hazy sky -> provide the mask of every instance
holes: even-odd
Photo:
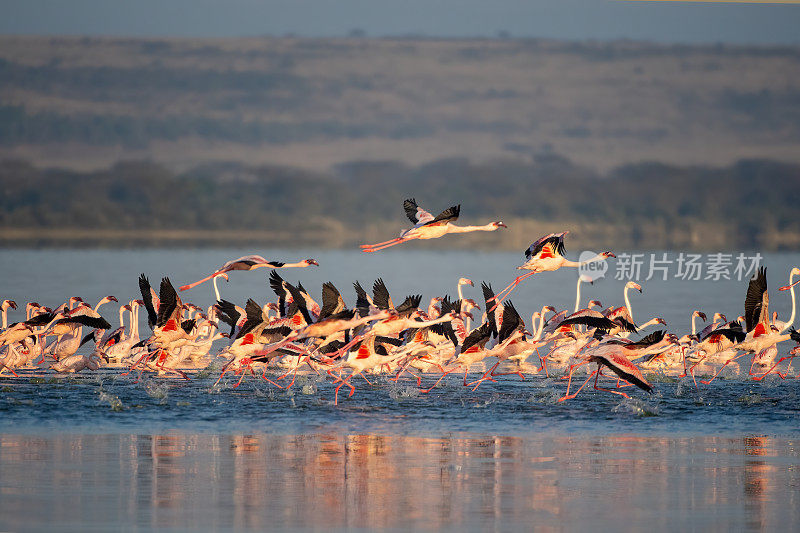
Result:
[[[514,36],[577,39],[603,39],[626,38],[669,42],[800,43],[800,5],[727,3],[640,2],[616,0],[0,0],[0,34],[72,34],[147,36],[206,36],[210,37],[295,34],[301,36],[342,36],[357,28],[372,36],[391,36],[413,34],[448,37],[473,36],[494,36],[503,30]]]

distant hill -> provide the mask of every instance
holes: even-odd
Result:
[[[104,244],[116,246],[164,244],[237,245],[252,243],[260,245],[342,247],[387,240],[409,226],[401,202],[410,196],[435,214],[457,203],[462,204],[460,224],[480,224],[502,219],[510,228],[489,234],[448,236],[431,242],[414,242],[414,248],[498,248],[523,250],[532,240],[550,232],[570,230],[571,249],[639,249],[768,250],[800,248],[800,165],[748,159],[726,167],[683,167],[654,163],[628,165],[600,174],[553,153],[526,163],[507,159],[475,164],[466,159],[446,159],[415,167],[396,162],[350,162],[325,173],[280,166],[251,167],[235,163],[210,163],[179,173],[149,162],[124,162],[96,172],[38,168],[21,160],[0,160],[0,245],[37,245]]]
[[[562,153],[576,164],[601,172],[640,161],[659,161],[669,165],[729,166],[741,159],[770,159],[800,163],[800,47],[686,46],[626,42],[569,42],[517,39],[469,40],[340,38],[154,39],[81,38],[1,36],[0,41],[0,157],[27,159],[37,164],[85,171],[106,168],[123,159],[150,159],[179,172],[213,161],[229,161],[247,166],[278,165],[323,172],[348,161],[395,161],[415,167],[443,159],[466,157],[477,163],[499,158],[528,164],[541,154]]]

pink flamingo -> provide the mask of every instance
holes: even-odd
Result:
[[[319,266],[319,263],[313,259],[308,259],[295,263],[285,263],[278,261],[269,261],[258,255],[248,255],[227,262],[221,267],[207,277],[192,283],[179,287],[180,292],[190,289],[207,281],[235,270],[250,271],[259,268],[269,268],[273,269],[284,268],[304,268],[312,265]],[[217,300],[219,300],[219,294],[217,291]]]
[[[382,242],[373,244],[361,245],[362,252],[374,252],[415,239],[430,239],[439,238],[449,233],[465,233],[477,231],[495,231],[501,228],[508,228],[503,222],[499,221],[492,222],[482,226],[457,226],[453,224],[458,218],[460,214],[460,205],[452,206],[435,217],[417,205],[414,198],[404,200],[404,207],[406,214],[415,226],[402,232],[400,237]]]
[[[497,294],[495,298],[497,302],[503,301],[518,284],[536,273],[547,271],[554,271],[564,267],[572,267],[579,268],[595,262],[603,261],[610,257],[617,257],[611,251],[602,252],[587,260],[578,262],[568,260],[565,256],[564,236],[569,232],[565,231],[557,234],[550,234],[539,239],[530,245],[525,252],[526,262],[516,269],[521,270],[528,270],[529,272],[518,277],[508,286]]]

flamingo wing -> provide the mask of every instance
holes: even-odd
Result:
[[[701,337],[703,341],[712,337],[721,335],[725,337],[732,342],[741,342],[746,338],[746,333],[740,330],[729,328],[719,328],[710,332],[704,337]],[[710,341],[714,342],[714,338]]]
[[[746,332],[752,331],[759,322],[762,322],[764,317],[768,315],[768,301],[766,271],[766,267],[760,267],[758,273],[750,280],[747,291],[745,301],[745,310]]]
[[[375,306],[382,310],[394,309],[394,305],[384,281],[380,277],[373,283],[373,302]]]
[[[278,297],[278,302],[279,314],[281,318],[285,318],[288,314],[287,305],[287,292],[283,278],[274,270],[271,270],[269,277],[269,285]]]
[[[491,330],[488,322],[481,325],[481,327],[475,329],[467,336],[462,345],[461,353],[466,353],[470,348],[477,347],[481,348],[491,339]]]
[[[487,322],[489,325],[491,334],[494,336],[498,336],[498,322],[502,322],[503,305],[495,300],[495,294],[490,284],[483,282],[481,286],[485,302],[487,313]],[[494,306],[496,306],[493,311],[489,311]]]
[[[148,316],[148,323],[151,328],[153,328],[158,320],[157,314],[154,307],[151,286],[147,277],[142,273],[139,279],[139,286],[142,297]]]
[[[434,219],[432,214],[419,207],[414,198],[404,200],[404,209],[407,216],[413,224],[426,224]]]
[[[178,320],[180,313],[180,301],[175,290],[168,277],[164,277],[161,282],[159,294],[160,305],[159,306],[156,324],[157,328],[163,326],[172,318]]]
[[[230,326],[231,326],[230,336],[233,337],[236,329],[236,326],[240,318],[240,314],[235,305],[231,302],[223,299],[217,302],[215,306],[219,319]]]
[[[218,272],[225,272],[233,270],[251,270],[256,265],[262,264],[277,267],[284,265],[279,262],[268,261],[260,255],[248,255],[227,262],[220,268]]]
[[[548,257],[554,257],[555,255],[564,256],[565,252],[564,239],[564,235],[568,232],[563,232],[556,234],[550,234],[539,239],[530,245],[528,249],[524,251],[526,259],[529,260],[544,251]]]
[[[501,343],[511,336],[519,327],[524,325],[519,314],[510,301],[506,301],[504,306],[502,324],[499,331],[498,343]]]
[[[409,295],[400,305],[395,308],[398,314],[410,314],[419,307],[423,295]]]
[[[74,325],[80,325],[98,329],[108,329],[112,326],[103,317],[95,317],[87,315],[72,315],[72,316],[63,318],[56,321],[55,324],[60,324],[64,323]]]
[[[452,206],[442,212],[430,221],[424,224],[429,226],[438,225],[443,225],[451,222],[455,222],[458,218],[460,214],[460,205]]]
[[[323,319],[340,312],[346,309],[346,305],[343,300],[337,288],[333,284],[332,282],[328,281],[322,285],[322,300],[323,304],[319,316],[319,320]]]
[[[254,329],[264,321],[262,308],[252,299],[248,299],[245,306],[246,318],[245,322],[236,336],[237,339],[242,337],[246,334]]]
[[[370,303],[366,292],[357,280],[353,285],[357,295],[356,308],[361,316],[367,316],[369,312]]]
[[[651,346],[663,340],[665,334],[665,330],[658,330],[650,334],[637,341],[628,343],[624,347],[629,350],[647,347]]]
[[[31,327],[43,326],[49,323],[56,317],[56,313],[51,311],[52,312],[46,312],[35,316],[30,319],[23,322],[25,324]]]
[[[617,326],[615,322],[605,317],[587,316],[578,316],[574,317],[571,317],[561,321],[558,325],[556,329],[566,326],[573,325],[584,325],[588,327],[607,331]]]
[[[599,364],[607,367],[621,378],[635,385],[648,393],[652,392],[653,387],[646,380],[639,369],[629,360],[622,354],[614,352],[601,355],[594,355],[590,357],[590,360]]]

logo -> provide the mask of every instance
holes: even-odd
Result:
[[[592,261],[591,260],[597,257],[598,254],[592,251],[582,251],[579,257],[579,262],[582,263],[587,262],[581,265],[578,269],[579,276],[590,278],[591,280],[596,281],[604,277],[609,267],[607,260],[603,259]]]

